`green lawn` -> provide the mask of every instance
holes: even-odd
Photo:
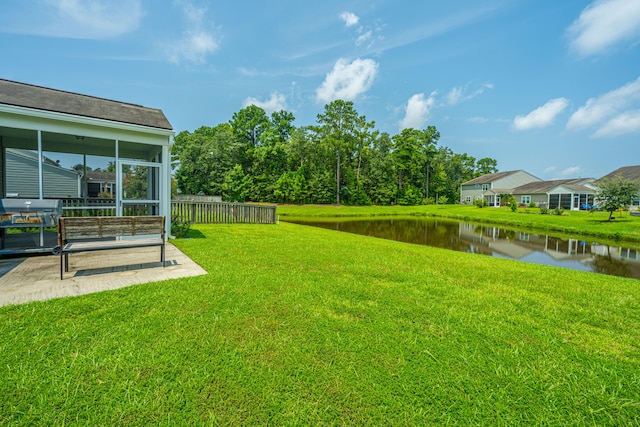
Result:
[[[277,209],[277,213],[283,221],[289,218],[306,218],[313,217],[314,219],[343,217],[408,216],[431,216],[444,217],[461,220],[491,223],[496,223],[508,226],[542,230],[549,232],[596,236],[603,239],[610,239],[640,242],[640,217],[631,216],[628,212],[618,215],[614,221],[608,222],[609,212],[565,211],[563,215],[541,214],[539,209],[519,209],[514,213],[508,208],[480,208],[469,205],[437,205],[415,206],[371,206],[367,207],[353,206],[311,205],[279,205]]]
[[[640,418],[640,281],[496,259],[290,224],[271,225],[210,225],[193,227],[189,239],[175,243],[209,272],[205,276],[140,285],[103,293],[0,308],[0,425],[420,425],[449,424],[638,425]]]

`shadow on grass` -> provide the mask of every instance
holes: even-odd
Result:
[[[207,237],[201,232],[202,231],[190,229],[187,234],[186,239],[203,239]]]

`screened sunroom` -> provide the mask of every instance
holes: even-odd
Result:
[[[161,110],[142,106],[0,79],[0,185],[3,201],[14,208],[0,222],[1,244],[0,253],[15,250],[47,250],[56,244],[55,238],[44,232],[45,227],[26,227],[27,221],[37,221],[43,212],[38,213],[38,207],[50,209],[51,203],[46,200],[59,200],[62,216],[129,215],[165,215],[166,229],[170,230],[170,147],[175,133]],[[32,234],[33,245],[24,235]],[[43,216],[53,216],[50,212]]]

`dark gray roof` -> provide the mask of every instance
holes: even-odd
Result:
[[[563,185],[575,191],[583,191],[592,192],[595,191],[583,185],[579,184],[585,181],[581,177],[576,179],[566,179],[545,181],[533,182],[516,187],[513,192],[516,194],[540,194],[545,193],[560,185]]]
[[[462,184],[463,185],[467,185],[482,184],[491,183],[499,179],[510,175],[516,172],[520,172],[517,169],[516,171],[496,172],[498,173],[486,174],[481,176],[473,179]]]
[[[623,178],[630,180],[640,180],[640,165],[636,166],[629,166],[621,167],[610,173],[600,179],[611,179],[619,175]]]
[[[173,130],[171,125],[161,110],[137,105],[48,88],[8,80],[0,79],[0,104],[22,107],[100,119],[168,130]]]
[[[86,174],[87,178],[91,181],[96,181],[115,182],[116,180],[116,173],[114,172],[91,171],[87,171]]]

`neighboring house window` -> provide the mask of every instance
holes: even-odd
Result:
[[[523,204],[527,205],[531,203],[531,196],[521,196],[521,204]]]
[[[471,203],[471,196],[466,196],[465,198],[465,202],[467,203]]]
[[[491,184],[482,184],[482,190],[485,191],[489,190],[491,188]]]

